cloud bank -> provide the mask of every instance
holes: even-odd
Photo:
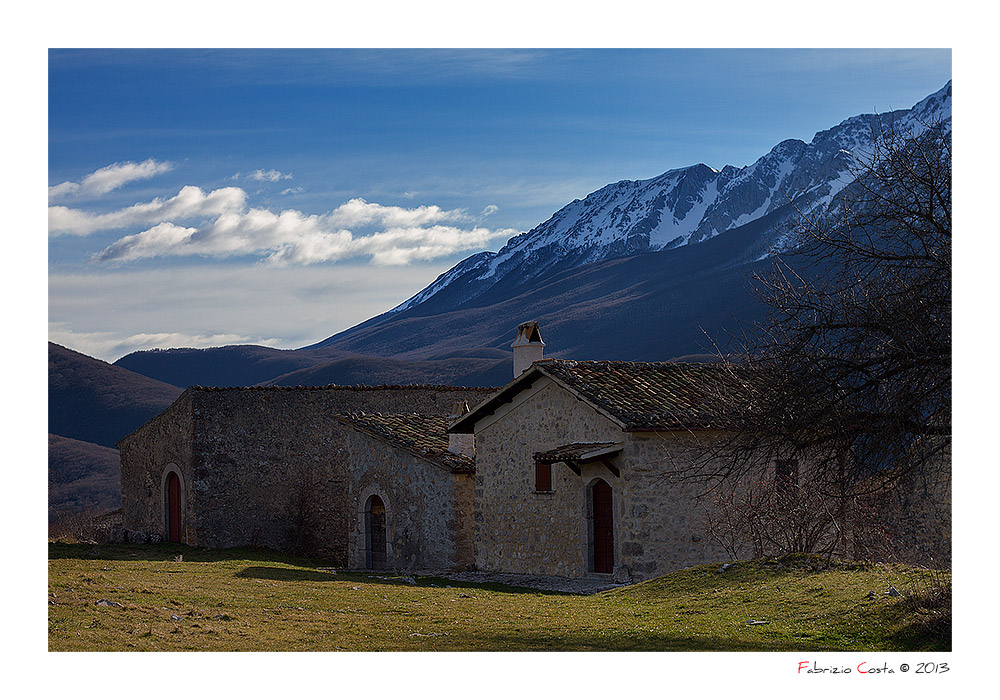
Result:
[[[150,228],[114,241],[95,256],[96,261],[125,262],[151,258],[190,256],[221,258],[242,255],[258,256],[265,264],[302,265],[366,256],[377,265],[403,265],[418,260],[429,260],[484,247],[497,238],[515,235],[514,229],[491,230],[480,226],[460,227],[473,219],[462,210],[445,210],[435,205],[409,208],[382,205],[355,198],[323,215],[308,215],[292,209],[278,213],[262,208],[246,208],[246,192],[232,186],[207,193],[189,185],[172,198],[140,204],[100,215],[61,206],[49,207],[49,226],[51,235],[89,235],[96,232],[153,224]],[[200,219],[196,226],[182,225]]]
[[[198,255],[219,258],[241,255],[257,255],[267,264],[304,265],[366,256],[377,265],[404,265],[416,260],[430,260],[473,249],[480,249],[499,237],[509,237],[518,233],[511,229],[492,230],[481,227],[461,228],[451,224],[468,221],[468,216],[461,210],[447,211],[435,206],[423,206],[412,209],[380,205],[355,198],[324,215],[307,215],[293,209],[276,213],[266,209],[252,208],[244,212],[225,212],[202,227],[186,227],[167,222],[158,224],[140,233],[123,237],[107,247],[96,256],[96,260],[125,262],[148,258]],[[378,229],[364,236],[354,232],[359,229]]]
[[[353,258],[367,258],[375,265],[404,265],[486,248],[495,239],[517,235],[515,229],[489,229],[477,222],[497,211],[496,205],[488,204],[477,218],[469,215],[465,209],[446,210],[436,205],[390,206],[355,198],[324,214],[308,214],[292,209],[278,211],[248,205],[249,194],[240,187],[228,186],[207,192],[190,184],[171,197],[162,198],[103,213],[60,205],[49,205],[49,236],[90,236],[97,233],[131,229],[136,232],[112,240],[91,258],[96,262],[125,263],[144,259],[199,256],[208,258],[257,257],[257,262],[279,266],[333,262]],[[168,170],[173,166],[150,159],[142,163],[117,163],[93,172],[78,183],[64,183],[49,190],[64,193],[72,191],[107,192],[128,182]],[[263,182],[276,182],[293,177],[277,170],[257,170],[246,177]],[[283,194],[302,190],[289,188]]]

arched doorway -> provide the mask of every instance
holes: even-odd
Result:
[[[592,570],[597,573],[612,573],[614,565],[613,512],[612,489],[608,483],[601,479],[597,479],[591,486],[591,506],[592,520],[591,524],[592,560]]]
[[[166,485],[166,493],[167,537],[169,542],[182,542],[182,526],[181,485],[180,480],[176,472],[172,471],[167,474]]]
[[[366,564],[368,569],[384,569],[386,565],[386,510],[382,499],[376,495],[371,495],[366,506]]]

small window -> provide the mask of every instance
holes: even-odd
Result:
[[[535,488],[536,492],[548,492],[552,491],[551,480],[551,464],[535,461]]]
[[[799,482],[798,465],[797,460],[778,460],[776,463],[776,486],[779,491],[787,492],[797,487]]]

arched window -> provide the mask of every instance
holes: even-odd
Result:
[[[366,505],[366,564],[369,569],[384,569],[386,565],[386,510],[382,499],[377,495],[371,495]]]

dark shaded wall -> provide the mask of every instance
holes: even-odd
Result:
[[[332,416],[342,412],[425,413],[448,414],[456,401],[465,400],[474,405],[487,396],[490,390],[412,387],[234,388],[190,388],[172,407],[118,443],[122,453],[124,527],[154,536],[164,533],[161,481],[164,469],[173,461],[182,469],[186,491],[185,534],[187,544],[221,548],[248,545],[312,554],[329,559],[336,565],[346,565],[349,523],[347,430]]]

